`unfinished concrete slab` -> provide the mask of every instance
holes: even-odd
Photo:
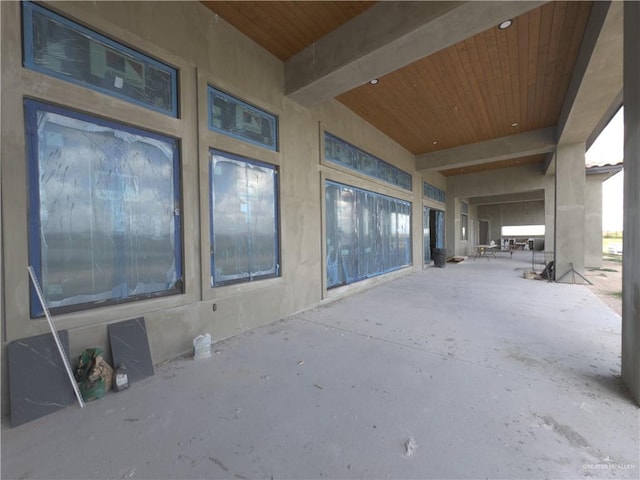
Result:
[[[111,394],[81,409],[76,406],[13,429],[2,425],[2,478],[150,478],[571,478],[594,477],[638,478],[639,471],[639,412],[620,381],[620,318],[583,286],[551,283],[520,278],[530,264],[516,256],[431,268],[215,344],[212,358],[204,360],[180,359],[157,367],[155,377],[140,381],[124,392]]]

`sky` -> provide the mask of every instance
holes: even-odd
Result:
[[[602,132],[586,153],[586,163],[603,163],[616,164],[623,160],[624,131],[623,112],[622,107]],[[623,170],[603,183],[603,231],[622,231],[623,227]]]

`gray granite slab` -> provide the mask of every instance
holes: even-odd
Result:
[[[125,364],[127,371],[129,382],[132,383],[154,375],[154,370],[151,358],[144,317],[133,319],[108,325],[108,331],[110,340],[113,363],[116,370],[120,365]]]
[[[52,334],[48,333],[11,342],[7,347],[9,374],[11,425],[15,427],[59,410],[74,403],[75,399],[74,391]],[[69,358],[69,338],[67,330],[60,330],[58,334],[68,360]]]

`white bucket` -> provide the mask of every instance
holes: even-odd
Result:
[[[200,335],[194,338],[193,343],[193,358],[196,359],[207,358],[211,356],[211,335],[207,333],[208,334]]]

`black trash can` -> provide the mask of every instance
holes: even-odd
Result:
[[[444,268],[446,265],[447,250],[443,248],[434,248],[433,250],[433,254],[434,266],[437,267]]]

